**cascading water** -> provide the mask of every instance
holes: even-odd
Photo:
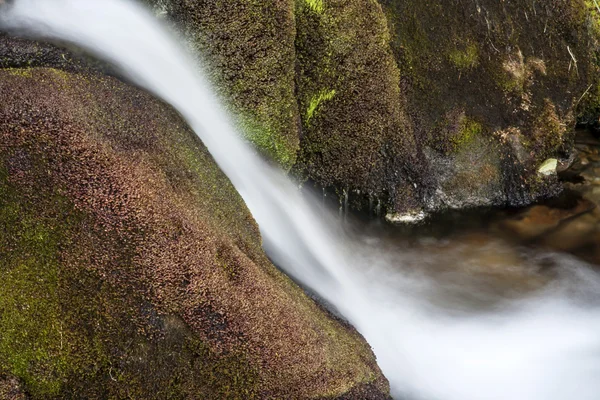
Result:
[[[338,226],[335,219],[318,214],[319,201],[303,197],[285,175],[261,160],[238,136],[196,65],[170,33],[146,10],[126,0],[19,0],[5,9],[0,21],[4,29],[17,30],[32,36],[66,41],[82,47],[111,62],[129,79],[159,96],[178,110],[201,138],[215,159],[242,195],[261,228],[267,252],[279,266],[336,307],[366,338],[372,346],[397,398],[444,400],[596,400],[600,398],[600,308],[589,304],[600,294],[598,277],[569,258],[560,259],[574,271],[575,278],[561,280],[526,300],[509,302],[505,307],[486,313],[449,313],[425,300],[424,293],[435,291],[439,284],[414,274],[403,273],[396,267],[408,255],[383,253],[372,243],[349,239]]]

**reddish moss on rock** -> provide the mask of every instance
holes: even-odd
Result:
[[[385,396],[390,391],[367,344],[356,332],[326,316],[298,287],[276,269],[263,254],[258,228],[238,195],[202,145],[175,112],[151,96],[111,78],[34,68],[23,74],[0,70],[0,223],[7,234],[0,237],[0,269],[3,279],[0,294],[0,367],[21,380],[33,398],[195,398],[218,399],[338,397],[362,385],[372,385],[374,391]]]

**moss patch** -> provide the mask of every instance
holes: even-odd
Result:
[[[323,13],[324,9],[324,0],[305,0],[306,3],[310,9],[317,13]]]
[[[476,121],[472,120],[467,117],[461,118],[459,129],[457,135],[451,139],[454,145],[455,150],[462,149],[472,143],[475,138],[483,133],[483,126]]]
[[[60,267],[57,258],[57,249],[63,227],[58,228],[47,223],[36,214],[32,214],[14,189],[8,186],[5,171],[0,173],[0,224],[3,234],[0,238],[0,252],[2,256],[0,263],[1,278],[0,283],[0,364],[12,374],[22,379],[34,396],[56,396],[60,391],[63,379],[70,373],[73,367],[69,362],[70,350],[63,334],[60,301],[58,290]],[[58,198],[57,205],[62,202]]]
[[[465,49],[458,49],[452,50],[449,54],[449,58],[452,63],[458,68],[462,70],[470,69],[476,67],[479,62],[479,51],[477,45],[472,43],[467,44]]]
[[[318,108],[323,102],[332,100],[337,92],[334,89],[329,91],[322,91],[317,95],[312,98],[307,109],[305,119],[307,124],[309,124],[311,119],[315,116],[315,113]]]

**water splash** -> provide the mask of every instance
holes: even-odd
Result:
[[[398,267],[409,254],[393,255],[379,249],[373,241],[350,240],[339,228],[334,218],[315,213],[319,208],[317,199],[303,197],[285,175],[265,163],[239,138],[209,86],[190,56],[181,48],[179,39],[173,36],[148,11],[126,0],[16,0],[15,4],[5,8],[0,20],[4,29],[16,30],[31,36],[66,41],[82,47],[111,62],[129,79],[159,96],[178,110],[201,138],[219,165],[242,195],[261,228],[267,251],[277,264],[332,304],[356,326],[372,346],[396,396],[417,399],[448,400],[597,400],[600,396],[600,309],[585,304],[588,296],[598,296],[600,286],[597,276],[567,259],[560,261],[584,275],[584,279],[566,279],[531,298],[512,303],[491,313],[461,314],[448,313],[426,301],[426,293],[436,290],[438,284],[425,277],[401,272]],[[569,289],[585,287],[586,295],[573,296]]]

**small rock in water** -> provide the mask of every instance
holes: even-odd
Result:
[[[391,223],[415,223],[423,221],[426,217],[426,214],[422,211],[413,211],[415,212],[399,213],[390,213],[385,216],[386,220]]]
[[[538,172],[539,174],[547,176],[555,174],[558,166],[558,160],[553,158],[547,160],[539,167]]]

